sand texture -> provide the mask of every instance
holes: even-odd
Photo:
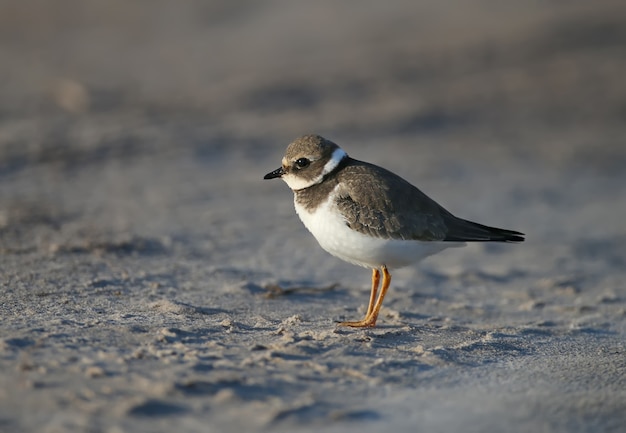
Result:
[[[459,432],[621,432],[626,424],[626,6],[625,2],[361,1],[143,1],[0,1],[0,432]],[[263,175],[278,167],[286,144],[304,133],[318,133],[340,144],[352,157],[381,165],[403,176],[459,217],[527,233],[527,242],[517,245],[485,244],[447,250],[416,265],[396,271],[376,328],[368,330],[337,328],[337,321],[362,319],[369,295],[370,271],[341,262],[321,250],[294,213],[292,193],[281,180],[263,181]]]

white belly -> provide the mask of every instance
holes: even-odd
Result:
[[[407,240],[374,238],[350,229],[340,213],[334,206],[334,196],[330,194],[329,199],[312,213],[295,202],[296,211],[306,227],[313,235],[324,250],[337,257],[352,264],[370,268],[379,268],[384,265],[389,268],[400,268],[419,261],[426,257],[439,252],[446,248],[465,245],[462,243],[417,241]]]

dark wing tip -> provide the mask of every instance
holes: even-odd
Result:
[[[496,229],[497,231],[493,236],[492,234],[493,239],[489,239],[489,240],[505,242],[521,242],[525,241],[525,234],[520,232],[510,230],[500,229]]]
[[[443,241],[472,242],[502,242],[515,243],[525,241],[525,234],[517,231],[503,229],[487,226],[458,218],[456,218],[452,221],[447,221],[448,232]]]
[[[517,232],[513,231],[512,234],[509,234],[506,240],[508,242],[521,242],[525,241],[525,234],[520,232]]]

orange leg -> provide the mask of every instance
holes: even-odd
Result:
[[[375,304],[377,294],[380,280],[380,273],[378,269],[372,269],[372,284],[371,289],[370,298],[366,315],[367,318],[372,312]]]
[[[374,327],[383,302],[385,296],[389,288],[391,281],[391,275],[387,270],[386,266],[382,266],[383,277],[381,290],[375,305],[372,312],[366,319],[368,323],[366,326]]]
[[[350,322],[343,322],[339,323],[340,326],[359,327],[374,327],[384,299],[389,287],[391,280],[391,275],[387,270],[386,266],[382,266],[383,279],[382,280],[382,286],[377,298],[376,297],[378,289],[379,275],[378,270],[374,269],[372,275],[372,289],[367,313],[364,319],[360,321]],[[374,303],[374,298],[377,301]]]

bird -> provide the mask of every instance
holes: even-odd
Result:
[[[410,265],[450,247],[462,247],[468,242],[494,242],[517,243],[525,241],[525,234],[517,231],[492,227],[456,217],[412,184],[385,168],[351,158],[340,146],[319,135],[304,135],[291,142],[287,147],[280,167],[265,175],[264,179],[281,178],[293,192],[296,213],[324,250],[342,260],[372,270],[370,297],[365,316],[362,320],[338,322],[338,325],[356,328],[374,328],[382,305],[391,283],[391,270]]]

